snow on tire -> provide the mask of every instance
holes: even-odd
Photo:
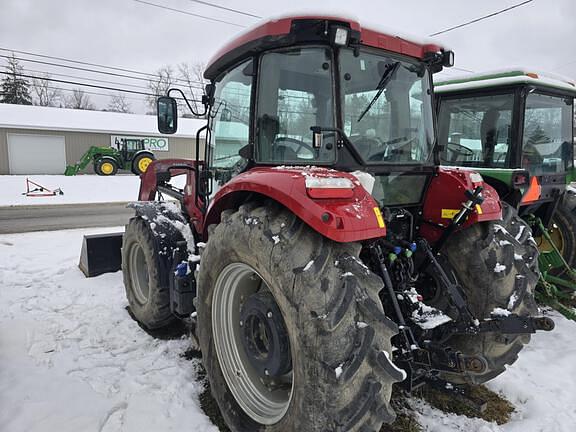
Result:
[[[484,319],[492,316],[513,313],[522,316],[531,316],[537,314],[537,306],[534,299],[534,291],[539,278],[538,259],[538,251],[529,227],[518,215],[515,209],[503,202],[503,220],[477,224],[456,233],[449,239],[443,248],[443,252],[452,268],[463,290],[472,314],[479,319]],[[530,341],[530,335],[511,335],[492,333],[484,333],[472,336],[454,336],[446,343],[459,352],[484,359],[486,370],[481,373],[468,372],[464,375],[444,374],[444,378],[456,384],[466,382],[481,384],[496,377],[505,370],[505,366],[515,362],[521,349]]]
[[[198,282],[198,335],[212,392],[230,429],[234,432],[262,431],[277,432],[290,430],[304,432],[378,430],[383,422],[392,422],[395,416],[389,404],[392,384],[404,378],[404,371],[396,368],[389,360],[391,353],[391,337],[397,333],[397,326],[385,316],[377,294],[383,285],[382,280],[359,262],[360,243],[334,243],[315,232],[284,208],[273,203],[262,205],[253,203],[243,205],[236,211],[224,211],[220,224],[213,229],[202,256]],[[235,354],[224,341],[239,344],[238,353],[248,352],[239,335],[246,323],[230,322],[221,316],[221,300],[225,299],[234,306],[229,314],[236,321],[254,296],[272,299],[279,311],[288,336],[291,370],[282,376],[266,377],[247,360],[234,363],[232,357],[241,359],[244,354]],[[222,297],[222,289],[233,286],[245,288],[230,289],[228,297]],[[271,399],[277,405],[253,402]],[[269,387],[260,393],[258,381]],[[244,297],[237,295],[237,289],[244,289]],[[255,388],[253,395],[242,389]],[[250,274],[244,279],[240,276],[243,271]],[[234,297],[244,298],[236,305]],[[229,370],[231,364],[235,364],[238,370]],[[252,291],[245,287],[252,283]],[[235,271],[236,279],[229,277]]]

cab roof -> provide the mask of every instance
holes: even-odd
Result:
[[[516,85],[530,85],[540,87],[545,87],[564,91],[576,97],[576,83],[570,79],[549,73],[535,71],[528,69],[516,68],[499,71],[472,74],[447,80],[435,82],[435,94],[443,94],[478,89],[500,87]]]
[[[442,46],[427,42],[417,42],[401,36],[382,31],[362,27],[358,21],[339,16],[319,15],[300,15],[272,19],[256,25],[237,36],[218,51],[214,57],[209,61],[204,76],[208,79],[213,79],[226,70],[245,58],[268,49],[279,48],[293,46],[300,43],[324,41],[328,43],[328,31],[331,26],[348,28],[361,45],[378,48],[422,60],[427,53],[437,53],[443,50]]]

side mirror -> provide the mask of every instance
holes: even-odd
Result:
[[[177,131],[178,109],[176,100],[173,98],[165,96],[166,97],[159,97],[157,101],[157,119],[158,129],[160,133],[165,134],[173,134]]]

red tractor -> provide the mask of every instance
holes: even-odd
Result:
[[[453,63],[453,54],[436,45],[418,43],[363,27],[357,22],[339,17],[302,15],[267,22],[233,40],[211,60],[204,74],[209,81],[203,101],[208,124],[198,134],[195,160],[156,160],[143,175],[135,216],[127,225],[122,246],[124,281],[132,315],[149,330],[163,328],[180,319],[194,322],[212,393],[231,431],[375,431],[396,417],[389,404],[392,385],[401,381],[410,391],[426,382],[483,383],[504,371],[536,330],[552,330],[554,321],[537,315],[533,292],[538,279],[538,251],[527,227],[511,207],[502,207],[498,195],[476,172],[438,166],[434,127],[432,74]],[[159,131],[165,134],[177,131],[177,101],[168,96],[158,100]],[[170,184],[172,176],[186,175],[186,185],[182,190]],[[202,152],[200,136],[207,135]],[[178,201],[161,201],[167,195]]]

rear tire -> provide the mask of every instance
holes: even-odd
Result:
[[[503,220],[477,224],[456,233],[449,239],[443,248],[443,253],[448,260],[464,292],[471,312],[478,319],[489,318],[496,307],[521,316],[535,316],[538,309],[534,299],[534,291],[539,278],[538,259],[538,252],[529,227],[517,214],[515,209],[503,202]],[[445,373],[443,377],[447,380],[457,384],[465,383],[480,384],[492,379],[505,371],[505,367],[515,362],[521,349],[530,341],[530,335],[511,335],[492,333],[484,333],[474,336],[454,336],[445,343],[452,348],[466,355],[483,358],[486,368],[484,372],[478,374],[471,372],[461,375]]]
[[[198,334],[204,362],[213,395],[227,424],[233,432],[334,431],[377,431],[383,422],[392,422],[395,416],[389,404],[392,384],[403,378],[403,371],[397,369],[386,359],[391,358],[391,337],[397,333],[397,326],[385,316],[378,295],[383,285],[381,279],[367,269],[358,259],[361,246],[357,243],[338,243],[328,240],[312,230],[290,212],[275,204],[260,206],[246,203],[237,211],[223,211],[222,221],[212,232],[202,256],[198,280]],[[240,319],[235,307],[242,309],[254,295],[247,290],[237,305],[234,295],[222,295],[222,288],[235,283],[239,287],[252,283],[259,294],[270,293],[280,313],[288,336],[291,371],[280,378],[287,382],[284,388],[265,392],[254,400],[274,398],[279,402],[277,409],[261,409],[265,413],[259,417],[254,414],[260,406],[249,397],[240,400],[247,385],[237,383],[268,383],[269,379],[261,374],[246,360],[238,370],[227,368],[235,354],[227,355],[222,340],[236,341],[240,352],[247,352],[241,336],[224,338],[220,334],[241,335],[240,324],[221,319],[222,298],[231,299],[233,321]],[[254,273],[242,282],[229,278],[231,270],[242,268]]]
[[[154,154],[145,152],[139,154],[133,159],[132,164],[132,172],[136,175],[140,175],[144,173],[147,169],[151,162],[155,160]]]
[[[575,192],[571,190],[567,190],[561,201],[559,202],[549,228],[549,233],[562,256],[571,268],[576,268],[576,196]],[[535,239],[541,254],[552,249],[544,237],[542,236]],[[566,268],[562,267],[550,269],[548,273],[554,276],[560,277],[566,273]]]
[[[131,219],[126,228],[123,238],[122,253],[123,280],[130,309],[135,319],[147,329],[158,329],[172,324],[176,319],[170,310],[170,300],[169,287],[160,281],[160,272],[156,261],[153,235],[146,222],[138,217]]]
[[[94,165],[94,169],[97,174],[101,176],[111,176],[115,175],[118,171],[118,163],[114,158],[105,156],[100,158],[96,161]]]

